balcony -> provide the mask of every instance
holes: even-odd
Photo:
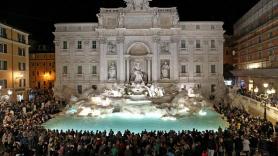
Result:
[[[253,77],[269,77],[278,78],[278,68],[267,68],[263,69],[247,69],[235,70],[231,72],[236,76],[239,77],[243,76],[242,77],[248,76]]]

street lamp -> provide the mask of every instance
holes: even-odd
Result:
[[[11,100],[11,96],[13,92],[11,92],[13,91],[9,89],[7,92],[9,96],[9,100]]]
[[[264,103],[264,119],[267,119],[267,114],[266,110],[267,106],[267,100],[269,100],[269,95],[275,94],[276,92],[276,90],[274,88],[270,89],[266,89],[270,86],[269,85],[268,83],[264,83],[263,86],[265,88],[265,92],[264,93],[259,95],[259,96],[262,100],[262,103]],[[254,90],[254,91],[256,94],[260,91],[259,90],[257,86]]]

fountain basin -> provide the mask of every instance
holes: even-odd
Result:
[[[176,131],[187,130],[191,130],[194,128],[200,131],[209,130],[216,130],[220,127],[224,130],[228,125],[226,121],[222,119],[220,115],[214,111],[210,109],[206,109],[207,114],[205,116],[201,116],[197,113],[194,115],[186,116],[179,118],[174,119],[173,117],[169,117],[161,118],[155,115],[149,114],[143,114],[135,115],[131,113],[114,113],[105,115],[98,117],[81,117],[66,115],[56,117],[43,124],[44,128],[55,130],[53,129],[63,130],[65,131],[69,129],[79,130],[98,131],[96,130],[103,131],[105,130],[108,131],[111,129],[114,131],[119,131],[124,132],[127,128],[132,132],[138,133],[145,130],[150,131],[158,130],[163,131],[175,130]]]

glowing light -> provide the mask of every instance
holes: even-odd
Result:
[[[258,93],[259,90],[257,86],[254,90],[255,93]]]
[[[16,79],[19,79],[23,78],[23,74],[21,73],[16,73],[15,76]]]
[[[207,114],[207,112],[205,112],[202,110],[200,110],[199,113],[200,116],[206,116]]]
[[[272,95],[273,94],[277,93],[276,92],[276,91],[273,87],[271,90]]]
[[[261,66],[261,64],[259,63],[254,63],[247,65],[248,70],[249,69],[254,69],[262,67]]]
[[[168,120],[172,121],[174,121],[178,120],[174,117],[168,116],[160,118],[165,121],[170,121]]]
[[[267,83],[265,83],[263,84],[264,88],[266,88],[270,85]]]
[[[12,93],[12,90],[8,90],[7,92],[9,96],[12,95],[13,91]]]
[[[101,103],[101,97],[91,97],[91,100],[93,104],[97,104]]]

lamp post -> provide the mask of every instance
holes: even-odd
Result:
[[[267,117],[267,103],[269,99],[269,95],[275,94],[276,92],[276,91],[273,87],[272,89],[268,89],[269,85],[268,83],[264,83],[263,86],[265,88],[265,92],[264,93],[259,95],[259,96],[262,100],[262,103],[264,103],[264,118],[266,121]],[[259,90],[257,86],[254,90],[254,91],[256,94],[260,91]]]

